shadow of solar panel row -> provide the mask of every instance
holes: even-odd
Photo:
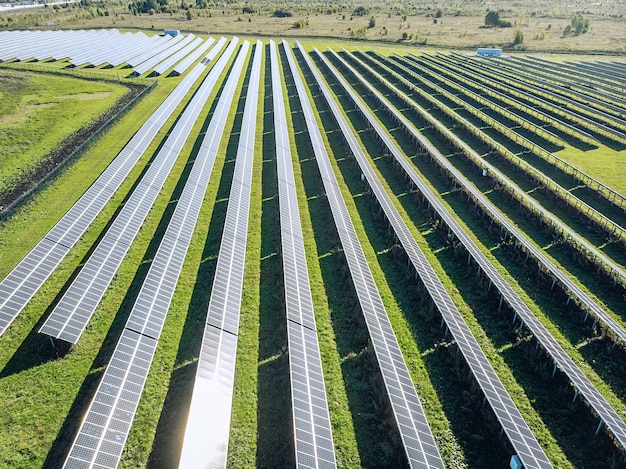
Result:
[[[442,468],[443,464],[407,367],[353,225],[331,166],[327,152],[303,83],[298,71],[293,66],[292,71],[326,194],[363,314],[375,355],[408,462],[411,467],[431,467]],[[305,50],[298,44],[304,60],[327,99],[332,99],[330,92]],[[287,47],[286,52],[291,55],[291,50]]]
[[[77,342],[106,291],[159,194],[191,131],[212,89],[220,77],[221,70],[211,71],[203,83],[200,92],[196,94],[184,111],[154,159],[117,216],[92,254],[39,331],[40,332],[73,344]],[[218,51],[214,49],[208,59],[213,59]],[[185,233],[188,240],[192,233]]]
[[[376,198],[417,273],[424,284],[433,302],[440,313],[474,376],[518,456],[526,467],[551,467],[550,462],[492,367],[434,270],[417,244],[401,216],[379,181],[368,160],[337,104],[333,102],[331,109],[358,164]],[[372,129],[399,160],[402,153],[393,143],[381,125],[373,116],[346,81],[324,56],[318,53],[323,61],[351,98]],[[364,83],[362,76],[335,53],[331,51],[336,58]],[[369,87],[370,93],[379,93],[373,87]]]
[[[180,40],[170,44],[170,45],[161,52],[135,67],[135,73],[141,75],[144,73],[156,68],[156,66],[167,60],[169,58],[183,49],[196,37],[192,34],[188,34],[184,36],[180,35],[175,38],[181,38]]]
[[[515,292],[446,209],[417,173],[411,162],[393,143],[386,134],[381,137],[390,152],[441,219],[463,245],[471,257],[490,280],[500,293],[502,300],[506,302],[545,350],[560,370],[566,375],[576,390],[588,403],[602,422],[606,423],[608,429],[615,437],[625,450],[626,426],[619,416],[602,395],[578,367],[544,326],[534,315],[519,296]],[[384,97],[381,93],[370,85],[362,76],[358,75],[361,82],[367,86],[371,94],[388,110],[394,115],[395,119],[409,131],[417,143],[430,154],[443,161],[447,161],[445,157],[425,139],[413,125],[396,109]],[[459,175],[454,175],[460,183],[469,187],[469,181]],[[473,197],[484,197],[480,192],[476,192]],[[396,88],[390,87],[394,93],[400,93]],[[370,69],[371,74],[382,78]],[[489,201],[481,200],[486,205]]]
[[[297,198],[280,69],[277,49],[275,42],[270,40],[271,67],[276,155],[278,180],[281,234],[281,243],[287,324],[292,412],[294,431],[296,468],[336,468],[336,463],[319,347]],[[284,42],[285,50],[289,46]]]
[[[154,68],[154,73],[158,75],[162,75],[198,47],[205,42],[202,38],[195,37],[191,33],[189,36],[195,38],[191,42],[187,44],[180,50],[158,64]]]
[[[555,160],[557,157],[534,142],[512,129],[508,125],[493,118],[467,101],[467,99],[451,92],[436,82],[445,82],[447,87],[452,87],[471,99],[477,100],[481,99],[462,85],[454,83],[446,78],[457,74],[449,71],[430,60],[430,69],[416,64],[422,74],[419,79],[429,87],[465,110],[483,122],[489,127],[506,136],[512,141],[536,155],[545,159]],[[574,194],[559,184],[543,172],[539,170],[525,159],[512,152],[493,137],[479,128],[475,133],[492,148],[498,148],[498,152],[506,158],[510,160],[531,177],[539,181],[552,191],[558,194],[565,194],[565,201],[573,208],[588,217],[596,221],[605,231],[608,236],[615,236],[626,240],[626,230],[608,217],[583,201]],[[468,126],[472,125],[469,121],[458,119]],[[440,73],[444,72],[445,77]]]
[[[98,178],[61,219],[7,276],[0,284],[0,335],[2,335],[65,256],[91,224],[125,179],[166,121],[205,69],[204,65],[198,64],[179,84],[148,119]]]
[[[496,178],[507,188],[508,192],[530,211],[537,215],[555,230],[567,239],[570,244],[576,244],[589,253],[599,267],[609,271],[614,282],[626,283],[626,273],[621,266],[614,262],[584,239],[516,185],[511,182],[502,172],[485,160],[456,135],[431,116],[413,100],[409,98],[401,92],[395,93],[410,106],[414,108],[423,118],[432,123],[434,127],[470,159],[480,164],[491,176]],[[620,339],[626,338],[626,333],[617,323],[555,266],[549,262],[545,256],[541,255],[541,262],[582,304],[608,324],[612,324],[611,327]],[[379,58],[378,63],[395,77],[414,90],[418,89],[406,79],[384,65]],[[469,128],[474,127],[461,116],[457,115],[454,118]],[[422,97],[430,97],[430,102],[437,106],[443,106],[438,101],[427,93],[423,93]],[[395,61],[396,66],[412,76],[411,70]],[[524,240],[524,247],[531,244],[519,231],[515,230]],[[532,255],[541,252],[533,247],[526,250]],[[505,219],[498,210],[496,220]],[[445,109],[451,112],[449,108],[440,107],[445,113]],[[445,164],[442,160],[441,164]],[[517,234],[513,235],[517,238]]]
[[[189,242],[178,237],[181,230],[195,226],[201,205],[193,202],[203,200],[215,159],[208,153],[200,150],[190,173],[200,175],[196,176],[197,184],[186,183],[175,211],[186,215],[180,222],[170,221],[131,312],[114,353],[108,365],[65,462],[65,467],[86,468],[94,466],[113,468],[117,467],[148,374],[152,359],[184,260]],[[224,127],[225,119],[233,99],[234,87],[224,89],[204,139],[219,145]],[[216,74],[221,75],[235,50],[238,39],[234,37],[229,46],[213,68]],[[151,345],[152,353],[138,356],[127,351],[129,338],[136,338],[137,342]],[[245,51],[236,61],[228,81],[236,83],[242,68],[245,57]],[[214,82],[205,86],[206,79],[194,98],[204,102],[214,87]],[[100,404],[108,399],[111,404],[105,407]],[[192,198],[183,197],[190,191]]]
[[[230,424],[237,344],[237,339],[244,275],[252,174],[263,47],[257,40],[255,48],[246,97],[233,177],[216,270],[209,303],[207,317],[186,426],[179,465],[182,468],[211,467],[224,467],[226,463]]]

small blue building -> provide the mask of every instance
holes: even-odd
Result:
[[[500,48],[478,48],[477,51],[477,55],[483,57],[500,57],[502,54],[502,49]]]
[[[180,31],[179,30],[171,29],[165,29],[164,31],[164,35],[169,35],[175,37],[179,35],[180,33]]]

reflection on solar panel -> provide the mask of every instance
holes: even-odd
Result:
[[[212,291],[208,309],[208,313],[187,421],[179,467],[184,468],[210,467],[215,468],[225,466],[228,445],[239,317],[244,273],[252,174],[262,57],[262,44],[257,40],[248,86],[235,168]]]
[[[146,172],[100,242],[39,332],[75,344],[84,330],[140,229],[181,151],[196,120],[207,100],[211,89],[218,80],[222,71],[216,66],[208,75],[203,85],[208,92],[194,97],[178,121]],[[210,61],[218,53],[215,49],[207,57]]]
[[[336,466],[332,436],[313,307],[296,193],[284,100],[275,41],[270,41],[271,66],[275,137],[280,211],[281,237],[288,338],[293,422],[294,427],[296,468],[331,468]]]
[[[481,269],[501,294],[503,299],[527,327],[553,360],[556,366],[563,371],[582,398],[586,400],[607,428],[615,437],[621,446],[626,450],[626,425],[611,406],[565,351],[493,266],[438,199],[421,179],[408,159],[391,141],[388,136],[382,135],[383,141],[391,153],[441,218],[463,245]],[[356,76],[367,86],[371,94],[387,109],[391,112],[395,119],[408,129],[422,147],[438,159],[447,160],[444,156],[425,139],[406,118],[385,99],[383,95],[359,75]],[[459,182],[469,187],[469,181],[459,176]],[[484,197],[478,190],[474,196]],[[394,92],[399,93],[396,88],[390,87]],[[376,72],[369,69],[373,75],[377,76]],[[484,203],[488,203],[485,198]]]
[[[4,333],[8,327],[30,300],[90,225],[119,187],[179,103],[205,69],[204,64],[198,64],[180,83],[149,118],[112,162],[76,203],[51,230],[13,270],[0,284],[0,336]]]
[[[378,179],[361,147],[357,141],[340,109],[330,94],[324,93],[360,168],[404,249],[435,305],[443,318],[475,378],[522,463],[528,468],[551,467],[550,462],[506,390],[456,306],[410,232],[408,228]],[[349,95],[369,124],[393,154],[400,160],[401,152],[393,142],[356,93],[325,57],[318,53],[326,65]],[[358,78],[362,78],[354,69],[333,52],[334,56],[338,59]],[[370,92],[378,92],[373,87],[369,86]]]
[[[124,330],[85,417],[65,463],[65,468],[87,468],[91,467],[112,468],[117,467],[143,388],[182,266],[204,197],[236,86],[247,55],[249,43],[244,42],[224,89],[182,194],[130,314]],[[238,39],[233,40],[213,69],[223,70],[234,52]],[[196,94],[202,100],[209,94],[214,84],[205,81]],[[133,353],[137,348],[143,353]]]
[[[328,200],[363,313],[375,354],[408,462],[413,467],[431,467],[442,468],[443,464],[419,399],[371,272],[368,265],[331,166],[327,152],[303,83],[291,54],[291,50],[287,46],[286,51],[305,117],[312,144]],[[305,51],[301,48],[302,53],[311,71],[323,90],[325,85]]]

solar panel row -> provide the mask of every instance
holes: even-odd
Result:
[[[464,58],[462,62],[470,64],[485,73],[490,74],[497,74],[500,80],[523,90],[528,90],[533,94],[559,107],[565,108],[568,114],[575,116],[576,120],[581,121],[589,125],[590,129],[614,140],[623,143],[625,137],[625,133],[606,124],[615,124],[616,121],[614,117],[602,111],[576,101],[569,97],[564,96],[553,90],[542,87],[540,83],[534,82],[524,74],[519,72],[515,73],[505,70],[495,64],[488,62],[479,62],[473,61],[468,58]]]
[[[472,92],[466,89],[463,85],[455,84],[446,78],[453,76],[453,71],[449,73],[442,67],[432,63],[430,69],[417,65],[422,73],[420,79],[434,90],[480,119],[490,128],[494,129],[511,140],[535,154],[553,161],[556,157],[533,141],[527,138],[509,127],[507,123],[501,122],[471,104],[471,100],[480,99]],[[493,148],[497,148],[499,153],[519,167],[531,177],[539,181],[548,189],[561,196],[569,205],[592,220],[605,229],[608,236],[622,237],[626,242],[626,230],[608,217],[580,199],[574,194],[559,184],[547,174],[539,170],[526,159],[519,156],[485,132],[479,131],[480,137]],[[451,87],[462,92],[456,95],[435,82],[444,83],[446,87]],[[442,70],[445,76],[441,75]]]
[[[474,161],[479,162],[482,168],[487,169],[488,173],[502,182],[502,185],[508,189],[512,196],[521,202],[531,211],[536,214],[572,244],[576,244],[587,252],[596,262],[598,266],[609,271],[616,282],[626,283],[626,271],[619,265],[575,232],[571,228],[522,190],[492,164],[480,157],[477,152],[468,147],[461,139],[446,128],[441,127],[440,123],[435,125],[458,147],[464,148],[464,154]],[[620,330],[620,326],[605,313],[591,300],[581,300],[586,307],[600,318],[609,323],[615,324],[615,330],[620,338],[626,337]],[[563,282],[575,297],[581,298],[576,292],[582,292],[570,279],[567,283]],[[461,122],[468,128],[474,128],[464,117],[457,115],[456,119]],[[397,65],[401,70],[406,71],[411,77],[416,74],[403,65]],[[408,84],[413,90],[420,91],[417,87],[409,83],[406,78],[401,77],[400,80]],[[444,106],[436,99],[431,96],[430,99],[436,106]],[[554,274],[561,282],[562,273]],[[413,106],[414,102],[408,100],[409,104]],[[393,74],[398,78],[397,72]],[[430,96],[426,93],[422,96]]]
[[[467,363],[513,447],[525,467],[551,467],[549,460],[509,395],[486,356],[432,267],[419,247],[402,218],[381,184],[337,104],[333,101],[330,106],[352,152],[373,193],[384,212],[407,255],[451,333]],[[395,156],[400,159],[401,153],[378,122],[346,81],[324,56],[319,54],[323,61],[356,105],[371,127]],[[361,79],[360,74],[333,52],[334,56],[339,60],[356,76]],[[367,88],[372,93],[379,93],[371,86]]]
[[[387,136],[382,139],[391,153],[448,227],[461,242],[486,276],[491,280],[506,302],[531,332],[553,360],[556,366],[563,371],[577,391],[589,404],[601,420],[624,448],[626,426],[617,413],[567,354],[555,339],[524,303],[488,260],[468,235],[463,230],[421,179],[405,155],[398,150]],[[396,120],[408,130],[422,148],[450,167],[450,171],[463,186],[468,188],[472,187],[469,182],[452,167],[445,157],[422,136],[417,129],[374,88],[359,76],[362,81],[381,104],[392,113]],[[491,208],[490,202],[476,189],[472,197],[481,197],[481,204]],[[401,93],[395,87],[389,86],[394,93]],[[500,223],[506,224],[506,220],[501,219]],[[373,76],[377,73],[370,69]]]
[[[290,60],[291,71],[293,75],[314,151],[327,197],[365,320],[376,357],[408,462],[411,467],[444,467],[441,458],[404,359],[353,225],[331,166],[327,152],[302,80],[293,60]],[[303,48],[299,46],[308,67],[326,96],[331,96],[319,73]],[[287,56],[291,56],[291,50],[286,48]]]
[[[277,163],[283,267],[288,339],[293,422],[294,430],[296,468],[335,468],[336,463],[327,401],[308,273],[294,177],[281,75],[276,44],[270,40],[271,72],[273,100],[276,157]]]
[[[206,51],[212,44],[215,40],[212,38],[210,38],[205,41],[196,49],[192,52],[174,67],[173,73],[181,75]]]
[[[178,42],[173,43],[162,51],[140,64],[135,67],[135,74],[141,75],[147,72],[182,50],[191,43],[195,37],[192,33],[185,36],[176,36],[181,38]]]
[[[204,63],[196,66],[180,83],[147,120],[107,168],[63,217],[33,249],[7,276],[0,284],[0,336],[4,333],[10,324],[22,310],[90,225],[116,191],[185,95],[206,68]]]
[[[21,61],[33,59],[39,61],[49,59],[59,60],[68,59],[73,66],[91,65],[100,66],[108,63],[114,67],[126,63],[136,68],[136,74],[142,74],[157,66],[175,53],[185,51],[179,58],[168,66],[165,70],[191,52],[192,48],[186,48],[194,38],[193,34],[176,36],[148,36],[143,33],[121,33],[115,29],[109,30],[67,31],[4,31],[2,36],[6,39],[0,44],[0,61],[17,60]]]
[[[257,41],[255,49],[246,98],[233,178],[213,286],[209,302],[207,318],[187,420],[179,467],[184,468],[209,467],[225,467],[228,446],[238,328],[244,273],[253,164],[262,59],[262,43]]]
[[[39,332],[73,344],[77,343],[81,335],[111,282],[161,190],[190,133],[197,118],[208,98],[208,94],[200,94],[195,96],[186,108],[145,173],[105,234],[103,238],[41,328]],[[219,79],[221,70],[217,68],[208,75],[202,86],[210,90]],[[217,50],[209,58],[213,58]]]
[[[237,82],[245,61],[249,44],[244,42],[212,118],[186,184],[136,300],[116,348],[78,432],[65,463],[65,468],[117,468],[144,385],[182,266],[208,183]],[[213,69],[218,75],[222,73],[235,50],[238,39],[234,38]],[[204,81],[194,98],[204,102],[216,83]]]
[[[205,41],[201,38],[195,37],[193,41],[186,45],[180,50],[158,64],[153,69],[155,74],[161,75],[171,68],[182,59],[187,56],[195,49],[201,45]],[[193,37],[191,34],[188,36]]]

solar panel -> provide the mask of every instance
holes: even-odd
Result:
[[[207,467],[224,467],[226,463],[229,435],[237,344],[238,327],[245,262],[252,170],[255,142],[258,101],[262,59],[262,44],[257,40],[248,86],[233,178],[215,275],[209,302],[207,317],[185,432],[179,467],[184,468]]]
[[[180,102],[205,69],[204,65],[198,64],[179,84],[148,119],[111,163],[92,185],[49,232],[39,244],[16,266],[0,284],[0,336],[4,333],[11,323],[54,270],[64,256],[74,245],[91,224],[118,188],[139,159],[147,147]]]
[[[161,75],[169,69],[176,63],[186,56],[199,46],[200,44],[204,42],[202,38],[196,38],[182,49],[154,67],[154,72],[159,75]],[[195,37],[190,34],[189,37]]]
[[[182,150],[193,125],[206,102],[210,92],[222,73],[222,69],[216,66],[208,75],[201,88],[204,92],[196,94],[179,119],[148,169],[88,260],[41,328],[40,332],[71,343],[76,343],[105,293],[155,201],[170,171]],[[71,232],[71,227],[61,224],[59,236]],[[192,233],[186,233],[188,240]]]
[[[173,56],[179,52],[192,41],[195,36],[192,33],[185,36],[180,36],[182,39],[148,60],[135,67],[135,73],[140,75],[158,66],[172,56]]]
[[[466,189],[472,193],[472,197],[479,201],[483,207],[487,207],[488,212],[493,214],[494,218],[514,236],[527,252],[531,255],[555,278],[559,281],[566,291],[570,292],[572,296],[578,300],[583,308],[587,310],[606,325],[618,339],[626,343],[626,330],[605,311],[560,269],[529,241],[526,236],[504,217],[500,213],[493,205],[483,205],[483,201],[489,201],[472,188],[470,183]],[[456,146],[463,149],[466,154],[477,161],[481,158],[478,153],[468,146],[452,132],[439,124],[427,113],[419,108],[414,101],[405,98],[405,101],[445,134],[446,138]],[[537,213],[545,217],[559,227],[565,231],[566,227],[551,214],[547,213],[545,209],[522,192],[517,192],[520,198],[528,202],[528,206]],[[465,179],[454,167],[445,161],[440,162],[457,177]],[[493,174],[501,175],[501,172],[483,160],[484,165]],[[400,81],[404,80],[409,86],[413,86],[406,79],[394,74]],[[574,235],[572,239],[579,239],[578,235]],[[507,180],[504,176],[500,176],[503,181]],[[401,66],[401,70],[407,69]]]
[[[607,426],[608,431],[612,433],[622,447],[626,449],[626,425],[615,411],[554,338],[493,266],[438,199],[421,179],[407,158],[391,142],[388,137],[383,137],[385,144],[406,173],[419,189],[444,222],[461,242],[484,273],[491,281],[502,297],[531,332],[552,359],[557,367],[562,370],[575,388],[594,410],[598,416]],[[474,188],[467,179],[458,172],[437,149],[420,134],[416,128],[375,89],[359,76],[360,80],[367,86],[372,94],[414,137],[421,147],[425,149],[446,167],[455,178],[471,193],[474,200],[479,200],[481,205],[498,217],[499,222],[518,239],[523,240],[523,235],[505,219],[480,191]],[[390,89],[395,93],[401,92],[389,84]],[[377,76],[376,72],[370,70],[373,75]]]
[[[551,467],[550,462],[510,397],[451,298],[408,229],[404,221],[384,189],[336,103],[329,94],[325,95],[359,166],[399,240],[435,305],[441,314],[475,378],[518,455],[526,467]],[[319,54],[323,61],[355,103],[361,113],[389,149],[397,155],[401,153],[385,132],[381,125],[364,105],[355,92],[325,57]],[[365,83],[360,74],[333,52],[334,56],[338,58],[351,72]],[[372,92],[377,91],[371,85],[368,89]]]
[[[190,192],[192,196],[184,201],[182,195],[174,213],[185,213],[181,225],[174,221],[170,221],[133,307],[125,328],[80,428],[64,467],[92,467],[113,468],[117,467],[144,385],[145,381],[189,243],[188,240],[179,240],[177,236],[185,226],[194,227],[200,210],[214,162],[214,153],[205,151],[201,148],[192,168],[189,180],[183,190],[183,195]],[[212,149],[219,146],[226,119],[250,44],[244,41],[220,98],[203,142]],[[214,68],[223,70],[234,52],[238,39],[234,38]],[[214,84],[206,86],[204,82],[197,94],[202,101],[204,94],[208,95]],[[143,344],[142,354],[134,354],[133,343]],[[84,451],[85,442],[89,442],[88,451]]]
[[[314,314],[296,192],[282,84],[275,41],[270,41],[270,50],[276,156],[277,163],[283,268],[289,352],[290,374],[296,462],[296,467],[336,467],[333,443]]]
[[[213,38],[209,38],[204,42],[195,50],[191,53],[183,60],[175,66],[173,72],[179,75],[183,74],[209,47],[213,44],[214,40]]]
[[[286,47],[286,52],[294,79],[325,190],[365,320],[376,357],[409,465],[413,467],[431,467],[442,468],[443,464],[418,396],[369,267],[353,225],[331,166],[327,152],[302,80],[297,69],[290,49]],[[300,46],[305,61],[325,94],[328,90],[304,49]]]

